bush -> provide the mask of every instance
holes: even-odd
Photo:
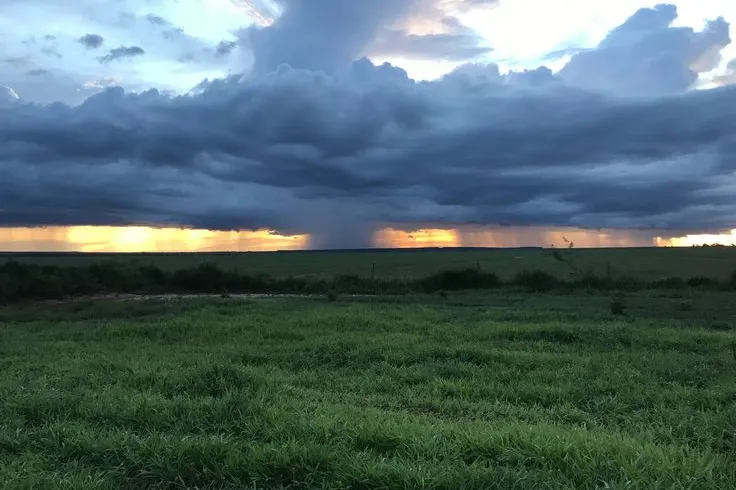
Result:
[[[706,277],[692,277],[687,280],[687,286],[695,288],[712,288],[718,286],[718,282],[714,279]]]
[[[653,285],[658,288],[667,289],[682,289],[687,285],[685,281],[681,278],[677,277],[678,278],[668,278],[660,280],[655,281]]]
[[[524,271],[516,275],[512,281],[512,284],[521,286],[532,292],[542,292],[551,290],[559,287],[563,282],[551,274],[540,270],[535,271]]]
[[[463,270],[445,271],[434,274],[424,279],[419,282],[420,289],[426,292],[434,292],[442,290],[451,291],[465,289],[491,289],[496,288],[502,285],[500,278],[495,274],[482,272],[477,269],[468,268]]]
[[[624,314],[626,306],[624,298],[622,294],[618,294],[613,297],[609,306],[610,310],[613,315],[619,316]]]

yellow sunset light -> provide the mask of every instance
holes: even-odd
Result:
[[[406,231],[387,228],[376,233],[374,240],[376,246],[383,248],[408,248],[431,247],[455,247],[460,245],[459,237],[456,230],[438,229],[422,229],[410,232]]]
[[[188,252],[211,251],[251,251],[290,250],[306,248],[307,235],[284,236],[267,230],[249,231],[216,231],[196,229],[161,228],[141,226],[123,227],[99,226],[73,226],[67,227],[24,228],[0,228],[0,250],[15,251],[41,250],[46,251],[117,252]]]
[[[141,226],[123,227],[99,226],[72,226],[68,227],[38,227],[0,228],[0,251],[41,251],[118,252],[196,252],[298,250],[309,248],[309,236],[305,234],[291,236],[278,234],[268,230],[246,231],[218,231],[195,229],[161,228]],[[456,229],[427,228],[411,231],[388,228],[376,232],[372,246],[383,248],[460,247],[516,247],[520,246],[565,247],[568,240],[574,242],[575,248],[651,246],[686,247],[705,244],[736,245],[736,229],[726,234],[696,234],[670,238],[646,236],[623,230],[604,231],[554,228],[496,227],[468,227]]]

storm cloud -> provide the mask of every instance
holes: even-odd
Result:
[[[340,2],[354,26],[339,25],[324,37],[310,38],[297,0],[277,22],[258,31],[264,44],[254,50],[257,76],[233,76],[204,82],[187,95],[171,96],[152,90],[135,94],[113,87],[77,106],[7,103],[0,123],[0,225],[166,225],[226,230],[271,228],[283,233],[311,233],[319,246],[366,246],[372,231],[386,225],[410,230],[421,226],[526,225],[702,231],[732,228],[736,217],[736,85],[688,92],[687,75],[672,82],[673,66],[688,66],[725,42],[722,21],[709,24],[704,34],[670,26],[672,13],[665,7],[639,12],[588,54],[587,62],[575,57],[559,75],[543,67],[525,72],[502,73],[496,65],[469,64],[434,82],[416,82],[395,66],[351,58],[372,43],[388,20],[402,20],[411,14],[412,2],[375,2],[374,18],[364,19],[358,3]],[[631,85],[584,83],[609,64],[646,88],[646,96],[626,97]],[[287,29],[296,29],[306,47],[288,49]],[[342,39],[347,43],[319,57],[329,40]],[[634,37],[651,52],[647,55],[631,47]],[[612,45],[638,55],[626,58]],[[645,62],[659,59],[657,49],[669,63]],[[683,41],[653,42],[666,36]]]

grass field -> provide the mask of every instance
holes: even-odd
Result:
[[[86,265],[103,260],[115,260],[145,264],[154,264],[164,269],[172,270],[191,267],[204,262],[212,262],[224,269],[233,269],[250,274],[264,273],[276,276],[333,276],[339,274],[353,274],[386,278],[410,278],[423,277],[442,270],[480,267],[484,270],[494,272],[503,278],[508,278],[523,270],[542,270],[561,276],[570,275],[569,267],[553,258],[549,249],[492,249],[470,250],[431,249],[421,250],[319,252],[202,253],[160,254],[0,254],[0,260],[11,258],[47,265],[71,266]],[[708,277],[725,280],[736,268],[736,247],[708,247],[704,248],[637,248],[564,250],[581,270],[591,270],[598,274],[626,275],[648,280],[656,280],[671,277]]]
[[[217,299],[175,302],[75,303],[0,309],[0,489],[450,489],[682,489],[733,490],[736,486],[736,330],[732,330],[736,309],[732,293],[691,292],[674,296],[653,291],[628,296],[625,316],[613,316],[609,310],[610,296],[590,294],[518,294],[501,291],[436,297],[410,296],[391,299]]]

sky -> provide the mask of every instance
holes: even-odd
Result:
[[[670,3],[615,0],[219,0],[3,0],[0,11],[0,250],[248,250],[390,246],[546,246],[572,236],[582,246],[689,245],[704,241],[733,243],[736,218],[736,47],[729,26],[736,21],[736,3],[731,0],[682,0]]]

